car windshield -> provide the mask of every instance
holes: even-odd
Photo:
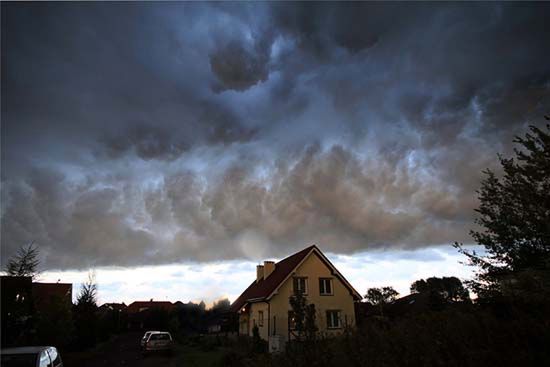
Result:
[[[36,362],[37,358],[36,354],[1,354],[1,367],[32,367],[36,366]]]

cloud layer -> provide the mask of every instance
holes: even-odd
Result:
[[[313,242],[332,252],[346,254],[375,249],[411,249],[469,240],[481,169],[497,168],[496,152],[510,153],[512,136],[525,132],[527,124],[542,124],[542,116],[550,112],[550,72],[547,23],[550,7],[546,4],[379,4],[368,3],[322,4],[200,4],[196,3],[52,4],[2,3],[2,39],[1,214],[2,262],[30,239],[40,244],[46,269],[115,265],[128,266],[244,258],[280,257]]]

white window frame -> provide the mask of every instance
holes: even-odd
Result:
[[[320,277],[319,280],[319,294],[322,296],[330,296],[334,295],[333,280],[332,278],[326,278]],[[326,286],[325,282],[329,282],[330,292],[326,292]],[[323,287],[321,287],[321,284],[323,284]]]
[[[299,281],[303,279],[304,281],[304,287],[305,289],[301,292],[303,295],[307,295],[308,293],[308,278],[303,276],[297,276],[293,277],[293,291],[295,294],[297,290],[295,287],[297,283],[299,286]]]
[[[338,329],[342,328],[341,315],[341,311],[339,310],[328,310],[326,311],[327,321],[327,329]],[[336,315],[336,319],[335,320],[333,316],[330,315]],[[334,321],[336,321],[336,325],[334,325]]]

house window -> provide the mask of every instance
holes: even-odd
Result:
[[[332,279],[330,278],[319,278],[319,285],[320,295],[333,295],[332,284]]]
[[[295,315],[293,311],[288,311],[288,317],[289,329],[291,330],[295,330],[296,328],[296,320]]]
[[[263,311],[259,311],[258,314],[258,325],[261,327],[263,327],[264,323],[264,315]]]
[[[307,277],[294,277],[293,279],[294,293],[298,293],[307,294]]]
[[[327,327],[328,329],[332,329],[341,328],[341,324],[340,311],[338,310],[330,310],[326,312],[327,320]]]

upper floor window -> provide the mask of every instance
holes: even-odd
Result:
[[[320,295],[333,295],[332,279],[330,278],[319,278],[319,289]]]
[[[328,310],[327,312],[326,310],[327,324],[327,328],[330,329],[341,328],[341,322],[340,311],[338,310]]]
[[[294,293],[298,293],[307,294],[307,277],[294,277],[293,280],[293,287]]]

